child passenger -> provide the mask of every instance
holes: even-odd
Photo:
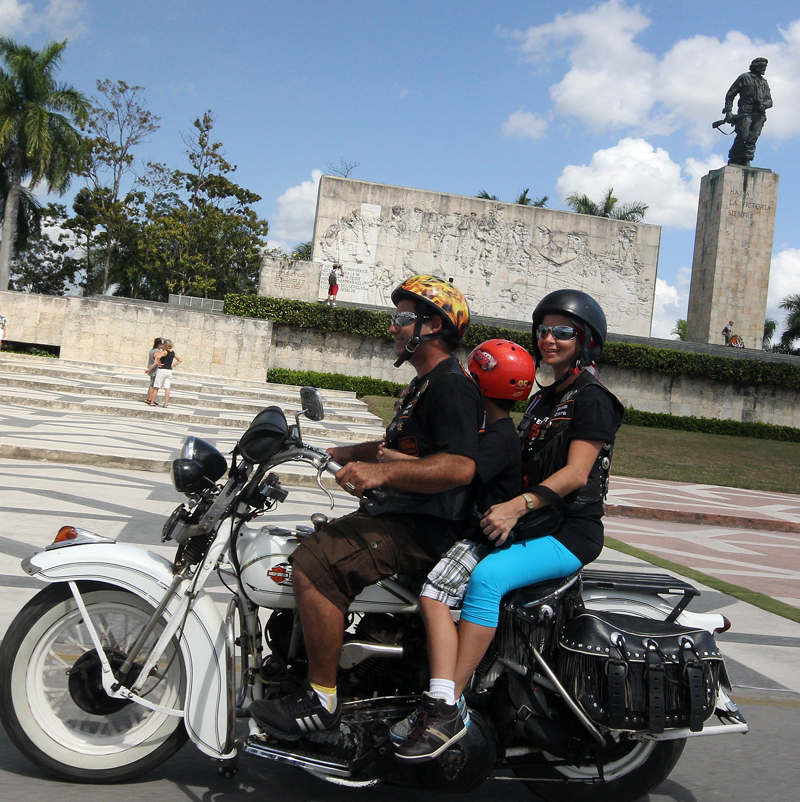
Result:
[[[478,384],[484,397],[486,415],[485,430],[480,439],[475,481],[479,483],[475,512],[467,537],[453,545],[429,574],[420,595],[420,607],[426,627],[431,680],[418,711],[392,728],[391,736],[396,745],[402,744],[410,734],[415,721],[426,712],[448,723],[460,739],[466,732],[469,719],[463,696],[456,703],[454,678],[459,636],[450,611],[462,602],[473,569],[492,548],[491,541],[480,531],[479,522],[485,511],[493,505],[518,495],[521,490],[521,443],[510,414],[516,400],[526,400],[532,388],[535,372],[533,359],[525,349],[512,341],[494,339],[484,342],[473,350],[468,359],[468,370]],[[379,460],[413,458],[388,449],[380,449]],[[442,750],[454,743],[452,739],[443,744]]]

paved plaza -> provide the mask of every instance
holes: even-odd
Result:
[[[50,542],[60,526],[70,522],[170,556],[173,549],[159,541],[164,518],[180,501],[166,472],[187,434],[195,434],[228,454],[250,419],[264,406],[274,402],[293,414],[299,401],[296,388],[241,382],[224,386],[205,377],[183,377],[174,384],[170,409],[149,409],[142,401],[147,379],[128,368],[91,372],[87,366],[47,366],[36,376],[17,360],[0,358],[0,475],[0,507],[4,526],[0,534],[0,635],[18,610],[40,585],[21,571],[18,561]],[[605,527],[609,536],[669,560],[800,607],[800,496],[613,476]],[[749,693],[800,694],[800,625],[701,585],[702,596],[691,604],[694,610],[721,610],[733,623],[733,629],[719,638],[738,690]],[[380,437],[381,425],[352,394],[324,391],[327,418],[320,424],[304,423],[305,439],[319,446]],[[313,484],[312,472],[299,466],[282,466],[281,473],[291,491],[289,500],[274,513],[252,525],[307,523],[312,512],[325,511],[325,497]],[[606,547],[595,567],[611,569],[653,570],[647,563]],[[337,491],[336,515],[353,508],[353,498]]]

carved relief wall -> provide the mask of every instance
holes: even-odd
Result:
[[[345,271],[340,283],[340,300],[391,307],[390,292],[403,278],[418,273],[429,273],[451,279],[466,295],[474,314],[512,320],[527,320],[537,301],[550,290],[570,286],[591,293],[605,309],[612,331],[649,336],[660,238],[660,227],[431,192],[326,176],[320,182],[313,246],[314,262],[322,263],[319,282],[319,297],[326,297],[329,266],[338,261]]]

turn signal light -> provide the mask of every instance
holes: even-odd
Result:
[[[73,526],[62,526],[59,530],[53,542],[54,543],[61,543],[77,539],[79,536],[78,530]]]

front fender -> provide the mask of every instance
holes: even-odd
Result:
[[[189,736],[202,751],[216,758],[231,757],[235,752],[226,750],[230,717],[234,712],[228,710],[226,687],[225,633],[223,618],[209,595],[202,589],[193,602],[183,628],[180,645],[187,671],[187,697],[185,702],[184,721]],[[22,567],[27,573],[44,582],[89,581],[103,583],[129,591],[156,607],[174,579],[171,564],[161,556],[136,546],[109,542],[97,544],[78,544],[41,552],[23,560]],[[177,597],[166,608],[165,617],[172,618],[181,600]]]

